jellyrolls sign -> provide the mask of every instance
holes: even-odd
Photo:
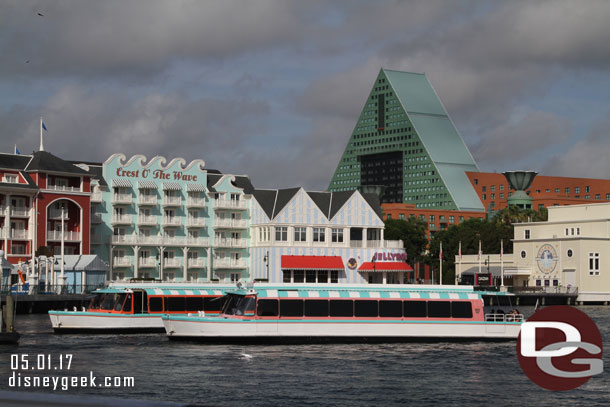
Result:
[[[602,353],[603,349],[601,335],[594,321],[583,312],[570,306],[551,306],[538,311],[522,324],[517,343],[517,355],[520,366],[529,379],[542,388],[555,391],[564,391],[574,389],[586,383],[590,378],[603,372],[603,366]]]
[[[407,255],[406,253],[402,253],[380,252],[376,252],[373,256],[372,261],[405,261],[405,263],[407,259]]]

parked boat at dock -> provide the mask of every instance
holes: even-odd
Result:
[[[370,285],[330,287],[285,285],[276,287],[242,289],[229,292],[220,316],[196,315],[164,315],[162,319],[169,339],[187,339],[214,342],[271,342],[382,341],[433,340],[508,340],[517,338],[523,318],[521,314],[508,313],[500,307],[485,306],[484,296],[488,304],[510,304],[510,293],[473,291],[472,287],[456,286],[444,286]],[[506,301],[497,301],[498,297],[506,297]]]

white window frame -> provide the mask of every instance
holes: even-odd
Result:
[[[598,252],[589,252],[589,257],[588,255],[589,263],[589,275],[592,276],[599,276],[600,274],[600,253]]]

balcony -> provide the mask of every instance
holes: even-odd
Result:
[[[162,205],[165,206],[180,206],[181,204],[181,197],[179,196],[164,196],[163,198]]]
[[[123,214],[113,214],[112,219],[112,224],[131,224],[132,222],[132,217],[131,215]]]
[[[100,192],[93,192],[91,196],[91,203],[101,203],[102,201],[102,193]]]
[[[380,248],[395,249],[399,249],[403,248],[403,242],[399,240],[398,241],[390,240],[368,240],[365,242],[361,240],[351,240],[349,247],[354,248]]]
[[[209,239],[202,237],[188,237],[180,236],[182,237],[159,236],[117,235],[113,235],[111,240],[112,244],[119,245],[136,245],[134,244],[156,246],[160,245],[169,246],[194,246],[205,247],[209,246]]]
[[[166,268],[180,268],[182,265],[180,259],[174,258],[165,258],[163,261],[163,267]]]
[[[14,217],[29,217],[29,208],[23,207],[12,207],[11,210],[11,216]]]
[[[151,226],[155,226],[158,224],[156,216],[139,216],[138,219],[138,225],[142,226],[147,225]]]
[[[69,186],[53,185],[47,185],[47,190],[57,191],[66,192],[82,192],[80,186],[78,187]]]
[[[164,227],[180,227],[181,225],[181,218],[179,217],[173,216],[175,217],[163,217],[163,221],[162,223]]]
[[[214,208],[215,210],[220,209],[233,209],[244,210],[248,209],[247,201],[243,200],[215,200],[214,203]]]
[[[102,241],[101,235],[99,234],[94,234],[90,236],[90,244],[93,245],[100,245]]]
[[[225,259],[215,259],[213,263],[214,268],[219,269],[243,269],[247,268],[247,263],[245,260],[239,259],[241,260]]]
[[[188,268],[205,268],[206,264],[206,259],[202,258],[189,258],[188,261]]]
[[[28,230],[24,229],[12,229],[8,238],[18,240],[29,240],[29,235]]]
[[[238,219],[232,219],[224,218],[226,219],[218,218],[214,218],[214,227],[217,228],[243,229],[247,229],[248,225],[246,220]]]
[[[63,240],[67,242],[79,242],[81,239],[80,232],[76,231],[65,231],[63,235]],[[47,241],[61,241],[62,237],[61,231],[47,230]]]
[[[139,267],[144,268],[156,268],[159,264],[158,260],[156,258],[152,257],[140,257],[139,260]]]
[[[61,217],[62,211],[58,209],[50,209],[49,212],[49,219],[56,220],[60,220],[62,219]],[[66,211],[64,211],[64,217],[63,219],[66,220],[68,219],[68,212]]]
[[[131,194],[114,194],[112,198],[112,204],[131,204],[132,200],[132,198]]]
[[[96,214],[91,214],[91,223],[97,224],[102,223],[102,218],[101,214],[95,213]]]
[[[201,218],[189,217],[187,220],[187,227],[205,227],[206,223],[206,219],[205,218]]]
[[[157,205],[157,196],[155,195],[146,195],[140,194],[137,201],[138,205],[142,206],[149,205]]]
[[[222,239],[216,239],[214,245],[216,247],[238,248],[245,248],[246,246],[246,240],[244,239],[239,239],[226,238]]]
[[[187,199],[186,206],[189,207],[197,207],[201,208],[205,207],[205,198],[199,197],[188,197]]]
[[[113,262],[112,260],[113,267],[129,267],[132,265],[132,261],[130,257],[127,257],[124,256],[120,257],[113,257]]]

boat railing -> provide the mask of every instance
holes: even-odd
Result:
[[[499,313],[494,313],[492,314],[485,314],[485,321],[488,322],[524,322],[524,314],[515,314],[507,313],[509,314]]]

